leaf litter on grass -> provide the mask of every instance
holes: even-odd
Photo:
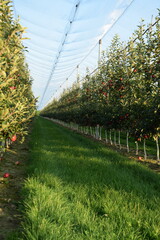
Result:
[[[21,208],[20,203],[22,199],[21,194],[21,190],[24,183],[24,180],[26,176],[26,164],[28,157],[28,142],[27,138],[23,144],[15,143],[11,145],[10,149],[8,149],[4,155],[3,159],[0,163],[0,227],[0,239],[3,240],[13,239],[18,240],[18,234],[22,229],[21,225],[22,217],[22,213],[20,209]],[[10,175],[8,178],[4,178],[3,176],[6,171]],[[15,164],[18,160],[19,164]]]

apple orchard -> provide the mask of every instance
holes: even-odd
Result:
[[[64,91],[59,100],[54,99],[51,103],[42,110],[42,116],[58,119],[67,122],[72,122],[84,126],[91,127],[100,126],[109,131],[127,132],[127,136],[133,136],[137,145],[139,141],[144,141],[144,147],[146,139],[152,138],[156,141],[157,151],[157,158],[159,161],[159,148],[158,139],[160,135],[160,49],[160,31],[159,16],[157,16],[155,20],[154,24],[145,25],[143,21],[141,23],[135,31],[127,43],[123,43],[118,36],[114,37],[109,48],[104,52],[98,69],[93,75],[87,72],[85,77],[82,81],[78,81],[71,88]]]
[[[19,23],[18,20],[14,20],[12,14],[11,1],[5,1],[1,0],[0,3],[0,68],[1,93],[0,96],[1,100],[0,109],[1,114],[0,117],[0,130],[1,156],[6,146],[7,147],[12,142],[16,141],[18,137],[18,140],[23,140],[24,136],[27,132],[27,125],[30,120],[35,114],[35,106],[36,100],[31,90],[31,83],[32,83],[24,55],[25,48],[22,42],[24,40],[22,36],[25,30]]]
[[[160,134],[160,46],[160,31],[159,16],[157,16],[154,23],[146,25],[143,21],[141,23],[127,42],[122,42],[117,34],[113,39],[108,49],[102,53],[101,60],[97,71],[92,74],[87,71],[85,77],[73,84],[71,88],[64,91],[59,99],[55,99],[41,111],[41,115],[70,123],[78,124],[80,126],[92,127],[101,126],[106,132],[119,132],[119,138],[121,133],[126,132],[127,138],[130,136],[134,137],[136,144],[143,140],[145,144],[146,139],[155,139],[157,148],[157,160],[159,160],[159,145],[158,141]],[[1,14],[0,15],[0,55],[1,103],[0,107],[1,113],[0,139],[1,145],[1,155],[7,146],[18,139],[23,140],[27,130],[28,124],[35,114],[36,106],[36,101],[31,89],[32,80],[24,57],[25,48],[23,44],[23,34],[25,30],[20,24],[18,20],[14,20],[11,8],[11,1],[2,1],[0,3]]]

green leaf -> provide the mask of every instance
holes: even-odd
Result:
[[[2,70],[0,73],[0,75],[3,77],[1,78],[6,78],[6,72]]]
[[[5,129],[6,130],[9,126],[10,125],[9,122],[5,121],[3,121],[2,124],[2,129]]]

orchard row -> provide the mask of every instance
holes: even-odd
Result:
[[[114,37],[109,48],[103,53],[98,71],[91,76],[88,71],[83,82],[78,82],[72,86],[72,88],[64,91],[59,100],[54,99],[47,107],[42,110],[41,115],[68,122],[73,122],[85,126],[96,126],[97,124],[104,127],[108,130],[112,129],[124,131],[128,131],[131,136],[135,137],[135,140],[144,139],[152,137],[158,142],[158,138],[160,134],[160,48],[160,18],[157,16],[154,23],[147,26],[142,22],[127,43],[122,42],[117,35]]]
[[[27,125],[30,119],[34,116],[35,112],[35,105],[36,101],[31,90],[31,83],[32,83],[27,65],[25,61],[24,53],[25,49],[22,42],[25,29],[19,24],[18,20],[14,20],[13,18],[11,1],[5,1],[1,0],[0,3],[0,75],[1,97],[1,101],[0,108],[1,112],[0,119],[0,137],[1,151],[4,145],[11,142],[16,141],[17,137],[20,139],[23,139],[26,133]]]

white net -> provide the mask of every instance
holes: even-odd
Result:
[[[88,67],[90,71],[97,67],[98,57],[98,43],[99,39],[103,38],[102,46],[104,50],[110,42],[114,34],[119,33],[126,40],[134,30],[140,19],[157,13],[156,8],[158,8],[158,1],[156,0],[152,2],[152,8],[147,7],[147,1],[125,0],[82,0],[78,1],[68,0],[58,0],[60,1],[50,0],[43,1],[37,0],[14,0],[15,14],[20,16],[21,24],[27,28],[27,33],[25,34],[29,39],[24,41],[24,45],[28,48],[28,52],[26,52],[26,62],[28,63],[31,74],[34,80],[33,83],[33,90],[36,97],[39,96],[40,108],[44,107],[53,97],[58,97],[63,90],[63,88],[70,87],[77,77],[77,65],[79,65],[80,78],[84,76],[86,72],[86,67]],[[143,3],[145,4],[140,10],[140,8]]]

